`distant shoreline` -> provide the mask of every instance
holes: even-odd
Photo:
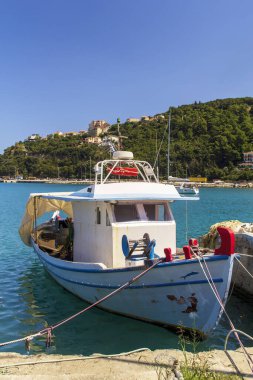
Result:
[[[21,180],[9,179],[7,180],[1,180],[0,182],[3,183],[35,183],[56,184],[60,184],[67,185],[65,184],[76,185],[85,185],[94,184],[94,180],[90,180],[86,179],[82,180],[74,179],[70,180],[58,179],[43,179]],[[253,188],[253,182],[225,182],[213,183],[209,182],[205,183],[187,182],[187,184],[193,184],[200,188]],[[172,184],[176,186],[178,186],[183,183],[181,182],[169,182],[170,183],[168,184]],[[168,182],[166,181],[161,181],[161,183],[167,184]]]

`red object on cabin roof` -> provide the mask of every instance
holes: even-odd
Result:
[[[107,167],[106,171],[107,170],[109,173],[111,170],[111,174],[115,175],[126,176],[138,176],[138,169],[134,167],[115,167],[112,171],[112,167]]]

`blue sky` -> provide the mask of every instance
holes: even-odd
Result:
[[[165,111],[170,107],[200,101],[207,101],[219,98],[253,96],[253,0],[247,0],[6,0],[0,0],[0,154],[7,147],[33,133],[45,135],[58,130],[67,131],[86,129],[92,119],[104,119],[113,124],[119,116],[123,121],[128,117],[136,117]]]

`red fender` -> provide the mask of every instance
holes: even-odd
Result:
[[[220,247],[215,249],[214,251],[215,255],[232,255],[235,251],[235,237],[234,232],[229,228],[220,226],[216,228],[219,234],[221,239],[221,243]]]
[[[189,245],[192,247],[198,247],[199,245],[199,243],[197,239],[193,238],[192,237],[189,241]]]
[[[166,262],[170,262],[174,260],[173,259],[171,248],[164,248],[165,258],[166,256],[165,260]]]
[[[190,246],[183,246],[183,251],[185,255],[185,259],[188,260],[192,258],[192,255]]]

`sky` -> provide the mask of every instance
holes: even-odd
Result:
[[[123,121],[128,118],[165,112],[169,107],[230,97],[253,96],[253,0],[248,0],[0,0],[0,154],[6,148],[34,133],[44,136],[57,131],[73,131],[86,130],[93,119],[102,119],[114,124],[118,116]]]

